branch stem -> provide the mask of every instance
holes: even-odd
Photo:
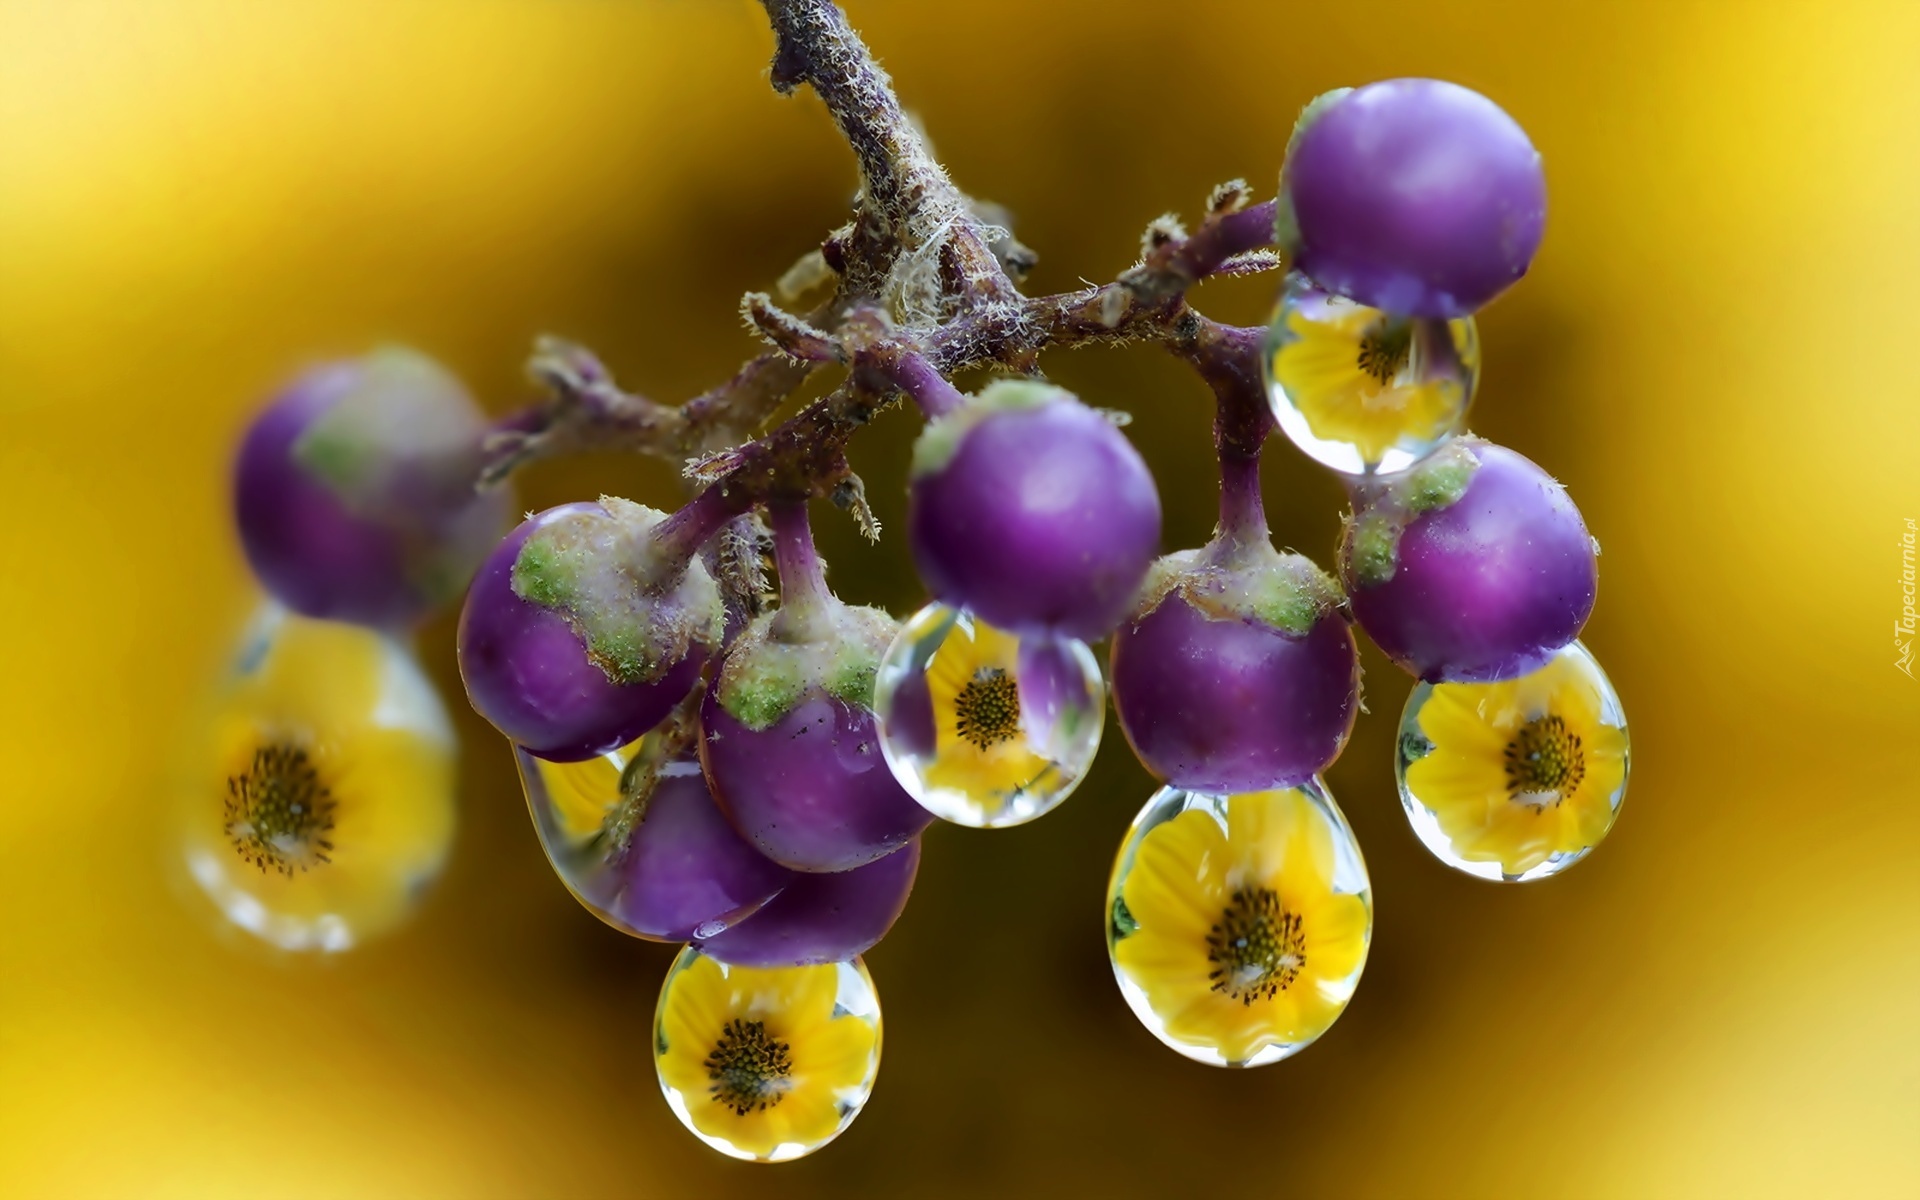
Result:
[[[663,560],[683,567],[725,525],[751,507],[740,496],[719,485],[710,485],[653,528],[650,541]]]
[[[930,420],[957,409],[967,398],[951,383],[920,353],[904,352],[894,356],[881,367],[882,372],[917,404],[926,418]]]
[[[816,551],[805,500],[777,501],[767,507],[773,534],[775,560],[780,582],[780,609],[774,620],[772,633],[782,641],[809,641],[832,597],[825,581],[824,566]]]

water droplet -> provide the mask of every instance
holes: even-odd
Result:
[[[739,836],[715,805],[696,760],[674,759],[660,764],[650,787],[645,784],[646,770],[662,756],[655,733],[617,750],[580,762],[560,763],[540,759],[515,746],[514,752],[533,823],[555,873],[583,905],[614,928],[646,940],[679,941],[713,936],[752,914],[786,885],[792,874],[758,853]]]
[[[228,675],[216,686],[202,734],[183,764],[177,814],[182,860],[188,874],[225,921],[283,950],[338,952],[397,926],[410,917],[444,865],[453,835],[456,744],[444,705],[408,650],[392,638],[356,625],[308,619],[270,605],[250,622]]]
[[[1262,363],[1271,407],[1281,429],[1308,457],[1345,474],[1386,474],[1404,470],[1428,456],[1461,431],[1479,379],[1480,351],[1472,317],[1449,321],[1402,317],[1324,293],[1297,274],[1291,276],[1268,328]]]
[[[1591,653],[1575,641],[1530,675],[1504,682],[1420,684],[1411,693],[1402,717],[1396,771],[1402,802],[1418,838],[1442,862],[1483,879],[1527,882],[1557,874],[1586,856],[1611,830],[1626,794],[1630,740],[1618,696]],[[1417,758],[1407,751],[1415,743],[1429,748]]]
[[[903,787],[924,807],[945,820],[972,827],[993,828],[1017,825],[1045,814],[1066,799],[1084,776],[1097,751],[1105,718],[1105,687],[1092,651],[1079,640],[1019,637],[994,628],[966,613],[937,603],[924,608],[905,624],[882,660],[877,674],[875,707],[884,756]]]
[[[689,946],[677,957],[663,984],[654,1025],[655,1063],[662,1090],[675,1115],[700,1141],[730,1157],[763,1162],[789,1161],[810,1154],[834,1139],[853,1121],[869,1098],[879,1066],[881,1015],[871,977],[860,959],[835,964],[767,969],[727,966]]]
[[[1364,967],[1372,929],[1371,891],[1364,860],[1346,819],[1318,779],[1296,788],[1215,796],[1163,787],[1134,820],[1116,860],[1108,892],[1108,945],[1117,981],[1132,1011],[1156,1038],[1188,1058],[1218,1066],[1261,1066],[1290,1056],[1316,1040],[1346,1008]]]

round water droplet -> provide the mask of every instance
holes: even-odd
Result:
[[[341,952],[409,918],[444,864],[454,831],[455,738],[444,705],[408,650],[392,638],[359,626],[304,618],[271,605],[252,621],[227,676],[215,690],[207,720],[183,767],[178,815],[185,870],[226,921],[283,950]]]
[[[1290,278],[1269,326],[1262,361],[1271,408],[1281,429],[1307,455],[1326,466],[1347,474],[1384,474],[1405,470],[1441,447],[1462,429],[1477,383],[1481,358],[1473,318],[1446,321],[1403,317],[1325,293],[1297,274]]]
[[[1626,720],[1615,691],[1592,655],[1575,641],[1530,675],[1503,682],[1419,684],[1410,695],[1399,728],[1396,770],[1401,798],[1416,835],[1437,858],[1461,871],[1490,880],[1527,881],[1555,875],[1587,855],[1613,827],[1626,792],[1630,751]]]
[[[619,749],[581,762],[558,763],[540,759],[515,746],[515,756],[535,828],[555,873],[582,904],[614,928],[651,941],[683,941],[714,936],[755,912],[786,885],[793,875],[745,843],[713,802],[697,760],[665,756],[655,733]]]
[[[1105,716],[1105,686],[1091,650],[1079,640],[1019,637],[994,628],[964,612],[936,603],[924,608],[905,624],[878,666],[875,705],[883,754],[902,786],[924,807],[945,820],[972,827],[993,828],[1023,824],[1057,807],[1080,782],[1097,752]]]
[[[727,966],[689,946],[677,957],[663,984],[654,1025],[655,1062],[662,1089],[675,1115],[703,1143],[731,1157],[764,1162],[788,1161],[811,1153],[834,1139],[854,1120],[869,1097],[879,1067],[881,1016],[871,977],[860,959],[834,964],[769,969]]]
[[[1347,1007],[1364,967],[1372,929],[1370,882],[1357,842],[1338,807],[1318,779],[1296,788],[1215,796],[1163,787],[1138,814],[1116,859],[1108,893],[1108,945],[1119,987],[1138,1019],[1164,1044],[1198,1062],[1231,1067],[1259,1066],[1289,1057],[1317,1039]]]

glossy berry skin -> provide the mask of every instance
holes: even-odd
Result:
[[[629,840],[603,898],[587,897],[617,927],[650,940],[685,941],[715,933],[753,913],[790,883],[793,874],[758,853],[741,839],[717,808],[695,762],[674,763],[655,785],[642,819]]]
[[[1141,762],[1167,785],[1210,794],[1248,792],[1301,784],[1328,766],[1343,749],[1358,713],[1358,648],[1346,619],[1336,611],[1323,612],[1302,636],[1293,636],[1255,617],[1207,614],[1175,590],[1145,615],[1124,624],[1115,632],[1110,651],[1112,693],[1123,730]]]
[[[525,521],[497,546],[475,577],[462,612],[458,637],[461,675],[474,708],[510,739],[538,757],[560,762],[584,760],[625,745],[663,720],[699,677],[706,655],[698,646],[654,682],[616,684],[589,658],[583,641],[560,613],[522,599],[512,588],[513,567],[523,545],[539,528],[568,514],[599,506],[582,502],[550,508]]]
[[[505,492],[479,493],[472,487],[477,459],[445,443],[469,433],[477,450],[483,419],[454,379],[418,355],[390,351],[312,369],[279,394],[246,430],[234,469],[234,512],[243,548],[256,579],[279,601],[300,614],[389,629],[407,628],[458,593],[510,520],[511,498]],[[405,433],[409,407],[422,407],[417,423],[439,446],[378,445],[378,430],[347,436],[358,439],[364,459],[351,465],[351,483],[326,478],[306,455],[316,423],[339,418],[339,405],[366,385],[387,385],[379,399],[398,411],[398,429]]]
[[[1333,101],[1296,135],[1282,179],[1298,231],[1293,265],[1327,290],[1376,308],[1410,316],[1449,319],[1470,315],[1523,276],[1542,238],[1547,204],[1540,156],[1520,126],[1489,98],[1457,85],[1432,79],[1396,79],[1360,87]]]
[[[937,600],[970,611],[989,624],[1014,633],[1052,633],[1092,640],[1102,637],[1125,615],[1157,549],[1162,512],[1154,482],[1139,454],[1110,421],[1061,392],[1054,398],[1032,406],[1003,408],[982,417],[961,436],[948,462],[914,478],[910,486],[909,538],[920,577]]]
[[[800,875],[756,913],[719,934],[696,943],[701,951],[722,962],[751,967],[806,965],[847,961],[878,944],[904,908],[919,866],[920,842],[916,839],[886,857],[849,872]]]
[[[813,688],[783,717],[757,731],[734,717],[716,699],[717,689],[710,690],[702,704],[701,760],[723,811],[747,840],[770,859],[800,872],[842,872],[894,853],[923,830],[933,819],[900,785],[883,757],[872,710]]]
[[[1511,679],[1533,671],[1578,636],[1592,610],[1598,586],[1595,544],[1566,489],[1523,455],[1477,439],[1462,439],[1462,447],[1479,463],[1459,500],[1413,516],[1400,534],[1391,578],[1372,581],[1354,567],[1352,537],[1342,543],[1341,572],[1358,623],[1396,664],[1427,682],[1482,682]],[[1397,501],[1391,483],[1386,491],[1356,500],[1356,521],[1370,510]]]

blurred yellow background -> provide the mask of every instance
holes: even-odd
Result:
[[[402,339],[448,361],[497,412],[526,398],[517,367],[538,331],[596,346],[628,385],[665,399],[692,395],[753,350],[733,310],[843,218],[855,172],[815,99],[779,100],[763,78],[772,39],[746,0],[0,0],[0,841],[0,1192],[10,1195],[373,1196],[980,1194],[1727,1195],[1920,1194],[1920,685],[1892,669],[1903,521],[1920,515],[1920,390],[1907,368],[1920,244],[1920,5],[1889,3],[1308,4],[849,0],[849,7],[964,187],[1012,207],[1049,291],[1124,269],[1145,221],[1238,174],[1269,187],[1298,106],[1324,88],[1402,74],[1446,76],[1490,93],[1528,128],[1547,160],[1552,215],[1534,273],[1482,318],[1487,378],[1474,424],[1566,480],[1604,546],[1602,599],[1588,634],[1633,719],[1635,776],[1623,822],[1593,861],[1549,884],[1498,889],[1447,871],[1416,845],[1393,797],[1390,734],[1408,683],[1369,650],[1370,715],[1330,778],[1369,854],[1379,912],[1371,963],[1350,1012],[1318,1046],[1282,1066],[1228,1075],[1175,1057],[1132,1022],[1111,980],[1098,925],[1110,853],[1150,786],[1115,731],[1093,779],[1058,815],[1016,832],[934,831],[912,907],[869,962],[887,1009],[886,1058],[872,1105],[838,1144],[779,1169],[723,1162],[679,1129],[655,1087],[645,1034],[670,948],[629,943],[577,908],[541,859],[504,744],[459,701],[447,617],[421,639],[465,738],[461,830],[449,872],[414,926],[333,962],[280,961],[220,935],[172,888],[164,772],[185,711],[251,601],[227,512],[227,457],[250,408],[303,361]],[[1097,404],[1128,408],[1167,501],[1169,548],[1202,542],[1213,520],[1205,391],[1173,364],[1147,350],[1053,358],[1048,370]],[[1284,444],[1268,455],[1267,490],[1278,537],[1328,562],[1342,497],[1333,481]],[[820,536],[843,594],[905,611],[919,601],[898,536],[872,551],[824,510]],[[676,494],[661,463],[604,460],[543,466],[522,482],[526,507],[612,490],[660,504]],[[858,462],[895,531],[912,419],[896,411],[861,440]],[[1258,320],[1275,280],[1210,285],[1198,301],[1217,317]]]

